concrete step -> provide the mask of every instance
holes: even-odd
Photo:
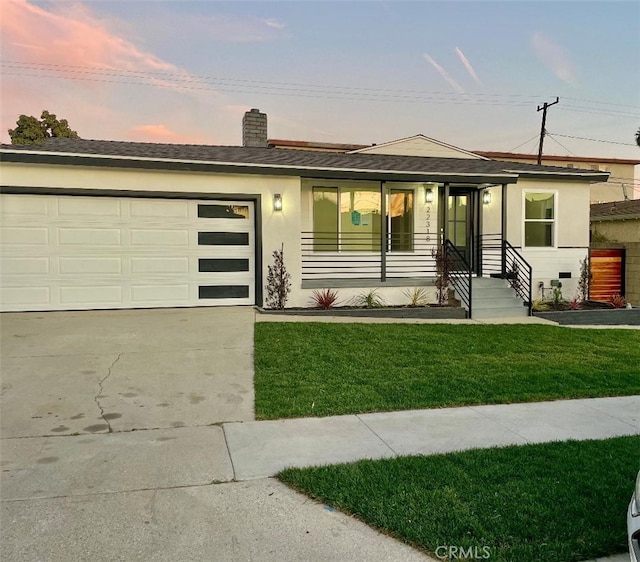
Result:
[[[528,317],[528,308],[522,305],[518,306],[507,306],[503,307],[497,306],[485,308],[481,307],[478,307],[474,304],[472,308],[472,319],[493,318],[505,318]]]
[[[528,314],[528,309],[524,306],[522,301],[510,286],[507,280],[497,278],[479,277],[472,280],[473,285],[472,290],[472,318],[493,318],[526,317]],[[455,296],[459,299],[459,294]]]

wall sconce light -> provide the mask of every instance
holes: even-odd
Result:
[[[433,188],[429,187],[425,187],[425,203],[429,203],[433,202],[434,196]]]
[[[281,211],[283,206],[282,199],[282,195],[278,193],[275,193],[273,199],[273,207],[274,211]]]
[[[487,205],[488,204],[491,202],[491,192],[487,190],[484,190],[482,197],[482,200],[483,204]]]

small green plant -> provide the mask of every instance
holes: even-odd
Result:
[[[407,289],[403,291],[403,295],[409,300],[408,306],[412,308],[426,306],[428,302],[428,291],[423,287],[415,287],[412,289]]]
[[[624,297],[618,294],[612,296],[610,301],[611,305],[615,308],[624,308],[626,305],[626,301]]]
[[[284,309],[291,289],[290,276],[284,264],[283,243],[280,249],[273,252],[274,264],[268,266],[267,285],[267,293],[266,302],[267,308],[280,309]]]
[[[328,288],[326,289],[318,290],[314,290],[311,296],[311,299],[313,303],[315,308],[326,310],[332,308],[336,306],[338,302],[338,292]]]
[[[549,305],[547,303],[540,299],[535,299],[532,304],[532,309],[537,312],[541,312],[550,310],[549,309]]]
[[[362,294],[358,296],[354,299],[354,305],[358,307],[370,309],[376,308],[380,308],[385,306],[384,300],[378,295],[377,290],[373,289],[367,293]]]
[[[554,306],[558,306],[562,303],[564,299],[563,298],[561,289],[562,285],[560,282],[557,287],[554,287],[552,295],[553,301]]]

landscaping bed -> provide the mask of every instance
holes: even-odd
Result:
[[[449,547],[462,548],[473,555],[455,558],[513,562],[579,562],[626,551],[625,513],[633,488],[638,465],[639,436],[593,441],[561,442],[469,451],[424,457],[407,457],[379,460],[367,460],[345,465],[285,470],[277,477],[292,487],[320,501],[356,517],[379,530],[416,547],[439,559],[450,552]]]
[[[375,308],[347,307],[336,307],[327,309],[309,308],[291,308],[278,310],[258,308],[260,314],[278,315],[311,316],[365,317],[374,318],[404,318],[437,319],[441,320],[448,319],[466,319],[466,309],[459,307],[448,307],[444,306],[440,307],[435,306],[431,307],[385,307]]]
[[[562,325],[600,325],[604,326],[619,325],[632,325],[636,326],[640,325],[640,308],[601,308],[595,309],[550,311],[536,311],[532,315],[556,322]]]

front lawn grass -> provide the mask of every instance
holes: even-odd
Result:
[[[436,556],[444,554],[449,546],[471,550],[478,559],[515,562],[576,562],[626,551],[626,509],[633,490],[636,473],[640,464],[640,437],[633,436],[596,441],[562,442],[470,451],[425,457],[406,457],[306,469],[288,469],[279,474],[280,480],[318,500],[357,517],[376,528]]]
[[[507,325],[259,323],[255,325],[255,406],[257,419],[271,419],[484,404],[524,402],[640,394],[640,332],[629,330],[589,330],[537,325]]]

